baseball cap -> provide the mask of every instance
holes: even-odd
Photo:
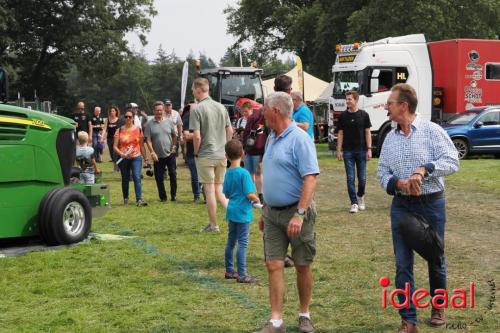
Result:
[[[171,100],[169,99],[164,99],[163,102],[164,105],[172,104]]]
[[[137,104],[132,102],[132,103],[129,104],[129,107],[132,108],[136,108],[139,106]]]

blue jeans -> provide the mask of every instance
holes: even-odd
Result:
[[[170,189],[171,199],[176,197],[177,188],[176,167],[176,157],[173,153],[167,157],[158,159],[158,162],[154,162],[153,166],[154,170],[154,174],[160,200],[166,200],[167,198],[164,182],[165,166],[168,170],[169,179],[170,183]]]
[[[228,221],[228,237],[226,246],[225,251],[225,268],[226,272],[230,273],[234,272],[233,257],[234,249],[237,241],[238,244],[237,255],[237,269],[238,275],[243,277],[247,275],[246,268],[246,258],[249,235],[249,229],[250,223],[237,223]]]
[[[199,199],[200,193],[200,184],[198,178],[194,155],[186,155],[186,162],[188,165],[191,175],[191,183],[193,195],[194,195],[194,199]]]
[[[143,157],[139,156],[131,159],[124,159],[119,163],[119,167],[121,172],[122,180],[122,191],[124,200],[129,198],[129,185],[130,175],[132,172],[132,178],[133,178],[136,200],[138,201],[142,199],[141,194],[141,176],[142,158]]]
[[[444,241],[444,236],[446,217],[444,196],[435,200],[427,201],[425,199],[419,200],[397,196],[392,200],[391,211],[391,223],[393,246],[394,252],[396,259],[396,288],[404,289],[406,282],[410,282],[410,298],[415,289],[413,272],[414,260],[414,253],[411,249],[407,247],[399,231],[399,224],[402,218],[408,213],[413,212],[422,215]],[[446,289],[446,268],[445,257],[443,255],[441,264],[433,263],[428,263],[429,289],[431,296],[435,296],[435,289]],[[399,310],[402,319],[411,323],[416,323],[417,319],[415,306],[410,300],[410,309],[403,308]],[[404,295],[398,294],[400,304],[405,301]],[[439,299],[437,303],[441,303]]]
[[[365,192],[366,180],[366,151],[343,151],[343,157],[347,179],[347,185],[349,197],[352,204],[358,204],[357,196],[360,197],[364,196]],[[356,194],[355,181],[355,173],[357,173],[358,181],[358,190]]]
[[[101,149],[98,147],[99,141],[99,131],[93,131],[92,138],[92,146],[94,150],[94,154],[96,161],[101,161],[101,157],[100,157],[102,153]]]
[[[259,170],[258,171],[260,160],[261,162],[261,156],[259,155],[250,155],[246,154],[244,157],[244,168],[249,171],[250,174],[257,174]]]

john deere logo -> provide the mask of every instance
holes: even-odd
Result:
[[[471,50],[469,53],[469,58],[472,62],[476,62],[479,58],[479,53],[475,50]]]

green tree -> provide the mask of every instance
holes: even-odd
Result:
[[[462,0],[423,0],[411,2],[404,2],[393,0],[372,0],[360,9],[351,14],[348,20],[348,36],[351,40],[372,41],[390,36],[394,36],[417,33],[424,33],[429,40],[438,40],[458,38],[499,38],[500,16],[500,7],[497,0],[480,0],[473,2]]]
[[[116,71],[124,55],[130,52],[124,37],[127,32],[138,31],[140,39],[145,44],[145,33],[150,27],[150,17],[156,14],[151,0],[0,0],[0,13],[7,15],[6,23],[0,23],[0,60],[16,69],[18,77],[11,85],[14,91],[20,91],[26,98],[31,98],[36,90],[39,97],[60,101],[66,97],[66,76],[72,65],[76,66],[83,75],[90,77],[97,73],[101,76],[110,75]]]
[[[331,0],[284,0],[280,1],[268,0],[241,0],[237,6],[226,8],[228,24],[228,32],[236,36],[238,44],[251,43],[250,53],[256,54],[259,63],[263,63],[280,51],[290,51],[300,56],[305,70],[325,80],[331,80],[331,67],[335,60],[335,44],[340,43],[351,43],[355,41],[370,41],[385,37],[417,33],[424,33],[431,40],[439,40],[449,38],[498,38],[500,31],[500,7],[497,0],[480,0],[473,2],[462,0],[422,0],[406,2],[393,0],[353,0],[349,1]]]

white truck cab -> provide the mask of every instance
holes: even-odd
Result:
[[[335,122],[341,112],[346,111],[345,92],[349,90],[356,90],[359,94],[358,108],[364,110],[369,114],[372,125],[373,148],[375,153],[379,152],[385,136],[391,128],[391,123],[388,119],[385,105],[389,95],[391,87],[398,83],[407,83],[413,86],[417,92],[418,101],[417,112],[423,117],[430,120],[432,107],[432,68],[427,43],[423,34],[415,34],[406,36],[385,38],[374,42],[357,43],[346,45],[337,45],[336,50],[337,55],[335,63],[332,68],[334,85],[332,97],[330,98],[329,137],[330,148],[334,150],[335,140]]]

